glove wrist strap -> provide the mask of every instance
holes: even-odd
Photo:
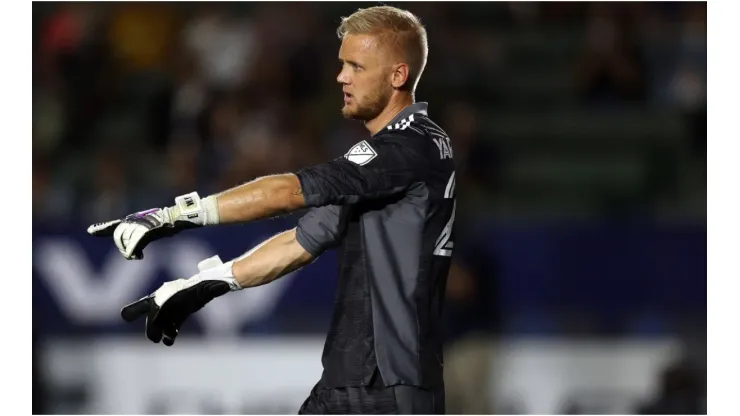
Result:
[[[175,199],[175,205],[164,209],[167,215],[167,220],[171,223],[178,221],[187,221],[201,226],[214,225],[219,224],[219,215],[218,206],[215,195],[210,196],[204,199],[200,198],[197,192],[193,192],[188,194],[179,196]]]
[[[232,268],[234,261],[230,261],[201,271],[195,276],[194,280],[197,282],[205,280],[221,280],[228,283],[231,291],[235,291],[243,289],[236,280],[233,274]]]
[[[195,277],[198,281],[205,280],[222,280],[230,284],[231,291],[240,290],[242,289],[234,277],[232,268],[235,260],[223,263],[218,255],[212,257],[202,261],[198,264],[199,274]]]
[[[211,195],[203,199],[203,207],[205,214],[205,225],[218,225],[220,221],[220,215],[217,200],[215,195]]]

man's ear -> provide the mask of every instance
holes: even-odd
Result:
[[[406,85],[409,79],[409,65],[403,63],[393,65],[393,71],[391,77],[392,85],[395,89],[399,89]]]

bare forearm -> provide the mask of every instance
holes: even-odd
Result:
[[[271,282],[312,262],[314,258],[297,242],[295,229],[291,229],[270,238],[235,261],[232,267],[232,273],[241,287],[245,288],[263,285]]]
[[[239,223],[272,217],[296,210],[306,206],[301,190],[300,183],[297,176],[293,174],[283,174],[263,177],[223,192],[216,195],[220,224]]]

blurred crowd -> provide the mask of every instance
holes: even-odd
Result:
[[[195,190],[207,195],[265,174],[289,171],[342,155],[349,146],[367,136],[361,124],[340,118],[341,94],[335,78],[338,71],[336,27],[340,19],[366,3],[326,4],[282,3],[110,3],[67,3],[34,5],[33,98],[33,193],[34,219],[56,221],[81,220],[89,222],[116,217],[134,210],[171,203],[173,196]],[[538,89],[537,75],[518,84],[509,77],[518,46],[508,41],[507,34],[526,34],[567,28],[574,33],[578,51],[566,64],[573,79],[560,94],[576,97],[576,106],[591,108],[659,105],[686,114],[687,123],[695,130],[690,146],[700,159],[705,147],[706,6],[702,3],[413,3],[406,6],[420,16],[430,32],[430,60],[416,99],[430,102],[430,112],[450,134],[469,194],[494,193],[502,184],[497,169],[507,152],[487,131],[485,123],[489,113],[520,106],[528,111],[547,107],[547,99],[524,100],[527,89]]]

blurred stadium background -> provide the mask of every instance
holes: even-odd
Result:
[[[430,59],[417,96],[450,134],[459,167],[458,242],[449,283],[446,367],[449,413],[643,413],[705,413],[706,390],[706,3],[546,3],[392,3],[420,15],[430,34]],[[175,196],[194,190],[207,194],[265,174],[289,171],[340,155],[367,134],[359,123],[342,120],[335,29],[341,17],[373,3],[33,3],[33,228],[34,413],[294,413],[320,375],[320,353],[332,308],[336,274],[334,253],[279,282],[215,301],[188,323],[178,344],[168,349],[145,340],[142,325],[123,325],[118,309],[171,279],[192,275],[198,261],[216,253],[231,259],[271,234],[295,224],[296,215],[237,227],[198,230],[152,246],[143,262],[126,262],[111,244],[85,236],[86,225],[145,208],[171,204]]]

